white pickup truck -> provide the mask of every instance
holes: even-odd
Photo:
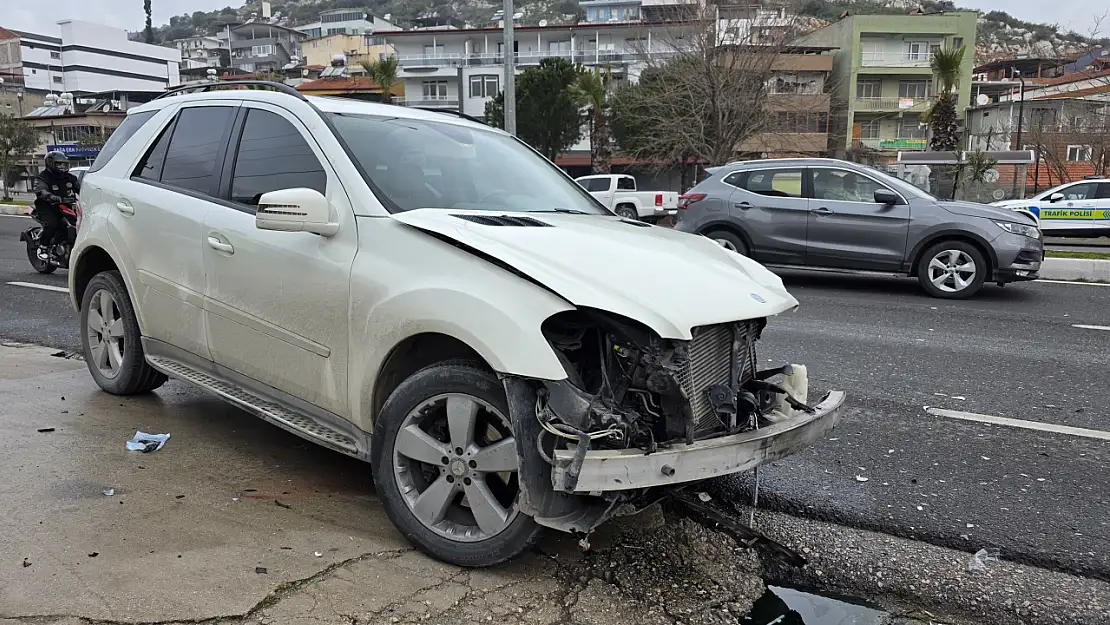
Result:
[[[622,217],[647,221],[658,221],[664,217],[676,215],[678,208],[678,192],[638,191],[634,176],[619,174],[602,174],[580,177],[575,180],[607,207]]]

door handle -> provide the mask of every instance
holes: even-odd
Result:
[[[117,202],[115,206],[117,210],[124,214],[128,215],[132,215],[135,213],[135,209],[131,204],[124,200],[120,200],[122,201]]]
[[[208,236],[207,241],[209,246],[216,250],[230,254],[234,254],[234,248],[231,244],[220,241],[220,239],[214,236]]]
[[[739,208],[743,210],[747,210],[751,208],[752,206],[749,202],[745,201],[744,202],[734,203],[734,207]]]
[[[826,207],[820,207],[811,211],[820,215],[828,215],[833,213],[833,211]]]

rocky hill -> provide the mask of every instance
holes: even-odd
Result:
[[[980,13],[976,49],[977,61],[981,62],[1018,55],[1067,58],[1082,55],[1095,45],[1110,46],[1110,42],[1099,33],[1064,32],[1054,25],[1038,24],[1022,21],[1003,11]],[[312,22],[321,10],[359,7],[380,16],[389,15],[391,20],[403,26],[413,18],[432,16],[453,17],[474,25],[487,24],[502,5],[501,0],[271,0],[272,11],[295,24]],[[836,20],[845,10],[855,14],[874,13],[902,14],[915,7],[928,11],[959,10],[951,0],[801,0],[799,12],[809,18],[806,22],[816,26]],[[237,9],[229,8],[211,12],[200,11],[172,18],[170,23],[155,29],[156,43],[163,43],[198,34],[213,34],[229,22],[239,21],[261,13],[261,0],[250,0]],[[580,11],[576,0],[516,0],[517,10],[524,14],[522,22],[535,24],[544,18],[551,23],[573,22]],[[765,0],[769,2],[790,2],[792,7],[799,7],[793,0]]]

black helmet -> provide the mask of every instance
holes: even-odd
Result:
[[[60,151],[51,151],[46,154],[45,161],[47,169],[53,171],[68,172],[69,168],[69,159],[67,155]]]

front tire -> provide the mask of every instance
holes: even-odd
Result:
[[[990,268],[982,253],[973,245],[964,241],[941,241],[927,249],[918,261],[917,274],[921,286],[932,297],[948,299],[964,299],[972,296],[981,290]]]
[[[534,544],[543,529],[516,507],[520,491],[516,447],[503,388],[496,376],[474,363],[456,361],[427,367],[408,378],[391,394],[374,423],[371,458],[376,489],[392,522],[412,544],[428,555],[445,562],[466,567],[494,566],[518,555]]]
[[[749,248],[743,238],[729,231],[723,230],[716,230],[704,234],[706,236],[726,249],[745,256],[750,256]]]
[[[41,232],[41,227],[34,232],[29,232],[26,238],[27,253],[28,259],[32,266],[38,273],[45,274],[52,274],[58,267],[52,263],[40,259],[37,252],[39,236]]]
[[[153,368],[146,362],[141,342],[141,334],[134,309],[121,274],[117,271],[108,271],[95,275],[87,284],[82,300],[80,322],[83,351],[87,365],[96,383],[106,392],[117,395],[129,395],[149,392],[165,384],[167,377]]]
[[[635,221],[639,220],[638,214],[635,208],[629,205],[622,205],[617,207],[615,211],[617,215],[623,218]]]

